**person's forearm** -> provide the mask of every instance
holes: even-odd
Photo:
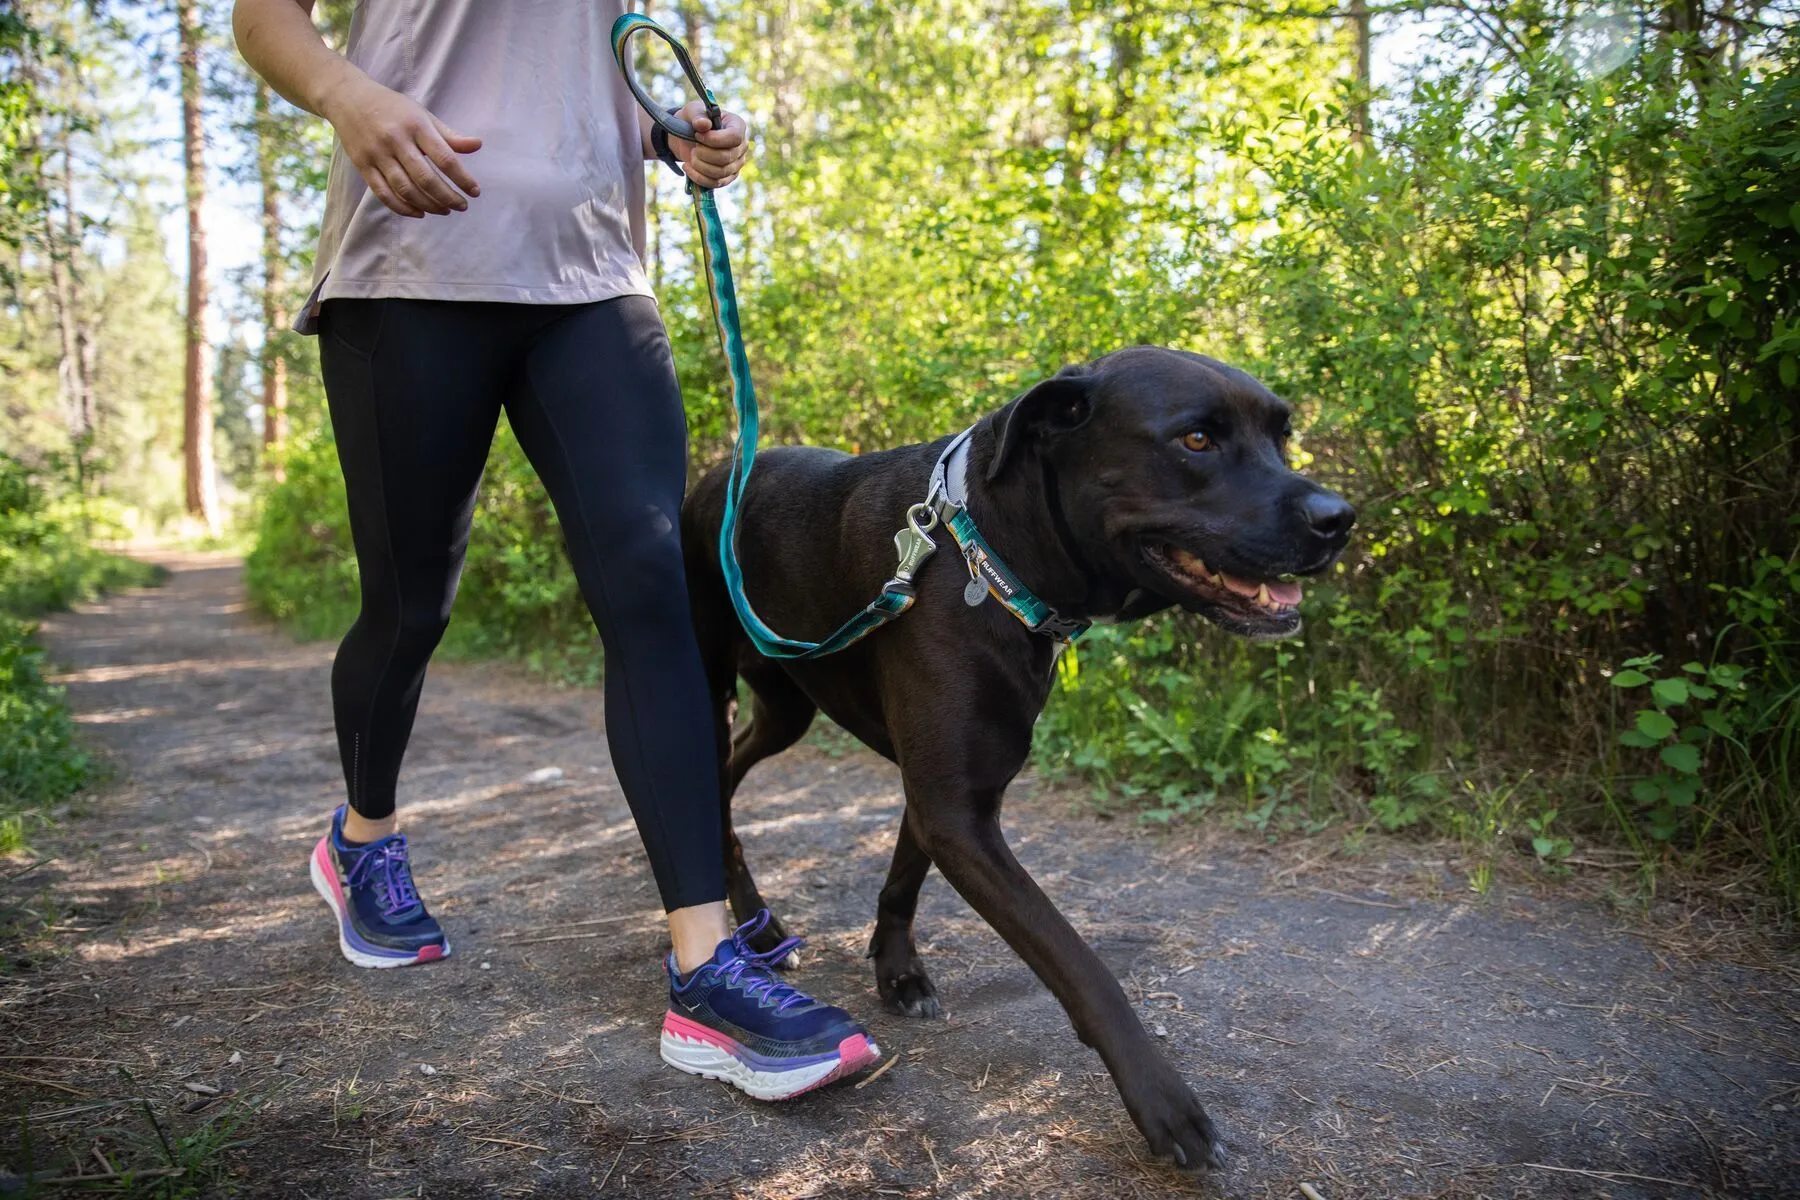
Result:
[[[641,106],[637,106],[637,113],[640,130],[641,152],[644,159],[648,161],[657,157],[651,142],[651,132],[654,127],[649,115]]]
[[[342,93],[350,82],[366,79],[358,68],[328,47],[311,21],[312,0],[236,0],[233,13],[233,28],[239,51],[250,66],[284,98],[311,113],[330,118],[327,110],[334,96]]]

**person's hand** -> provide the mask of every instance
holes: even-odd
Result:
[[[673,136],[669,137],[670,150],[683,165],[686,174],[698,184],[711,190],[725,186],[736,179],[748,157],[748,127],[742,118],[730,112],[721,112],[722,128],[714,129],[702,101],[694,100],[685,105],[678,114],[695,128],[698,141],[691,141]]]
[[[467,210],[467,197],[479,196],[479,186],[458,157],[480,149],[481,139],[454,131],[413,99],[366,79],[339,89],[325,114],[336,131],[346,153],[373,192],[391,211],[408,218]]]

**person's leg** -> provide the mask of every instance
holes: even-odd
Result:
[[[668,345],[654,302],[645,297],[626,297],[561,313],[538,334],[524,360],[524,374],[509,395],[508,415],[516,434],[555,503],[574,570],[605,648],[605,722],[613,762],[644,841],[670,923],[679,967],[686,971],[706,961],[728,933],[716,768],[699,739],[711,726],[707,684],[691,623],[678,525],[686,474],[686,424]]]
[[[679,512],[686,476],[686,424],[665,330],[653,300],[630,296],[578,308],[546,324],[526,354],[524,377],[507,397],[508,418],[555,504],[575,572],[604,644],[607,739],[669,917],[672,942],[671,1007],[662,1032],[662,1057],[680,1070],[727,1080],[760,1099],[784,1098],[832,1081],[875,1061],[880,1051],[845,1011],[812,1000],[780,980],[771,969],[799,943],[794,938],[764,955],[746,945],[767,915],[732,934],[727,924],[720,794],[708,687],[690,613],[679,533]]]
[[[404,838],[396,838],[395,789],[429,659],[446,627],[463,560],[475,493],[518,345],[517,323],[500,320],[484,306],[398,299],[327,301],[322,314],[321,366],[347,497],[361,588],[360,614],[339,647],[332,674],[333,707],[349,802],[314,852],[314,883],[340,918],[340,947],[349,960],[365,966],[403,965],[448,953],[441,930],[419,901],[406,863]]]

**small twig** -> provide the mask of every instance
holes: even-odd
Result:
[[[41,1178],[33,1176],[31,1181],[36,1184],[51,1185],[116,1180],[126,1177],[116,1171],[107,1173],[87,1173]],[[133,1179],[158,1178],[173,1178],[182,1176],[186,1171],[182,1168],[164,1168],[134,1169],[128,1173]]]
[[[67,1093],[81,1099],[94,1099],[91,1095],[65,1085],[51,1081],[0,1070],[0,1077],[8,1078],[47,1087]]]
[[[1291,1047],[1297,1047],[1301,1043],[1233,1026],[1235,1027],[1230,1027],[1231,1031],[1247,1036],[1277,1043]]]
[[[516,1080],[521,1086],[563,1102],[599,1108],[604,1116],[605,1109],[599,1102],[570,1096],[564,1093],[554,1092],[525,1080]]]
[[[1318,1192],[1314,1186],[1306,1182],[1302,1182],[1298,1184],[1298,1189],[1306,1200],[1324,1200],[1323,1196]]]
[[[1310,891],[1347,902],[1366,906],[1403,911],[1410,911],[1411,905],[1391,903],[1364,899],[1328,889],[1312,886]]]
[[[932,1140],[928,1137],[921,1137],[921,1142],[933,1167],[937,1182],[941,1185],[944,1180],[943,1173],[934,1152]]]
[[[8,882],[21,877],[50,863],[56,861],[56,856],[48,856],[27,866],[11,872],[0,878],[0,882]]]
[[[539,1145],[501,1138],[481,1136],[472,1136],[469,1140],[499,1144],[513,1147],[536,1150],[542,1152],[547,1152],[547,1147]]]
[[[529,945],[572,940],[588,939],[604,936],[607,931],[603,930],[595,930],[586,932],[568,933],[545,937],[516,939],[501,943],[505,945]]]
[[[622,1143],[618,1153],[601,1178],[595,1189],[596,1194],[603,1190],[621,1160],[626,1149],[631,1144],[629,1139]]]
[[[854,1085],[855,1090],[859,1090],[867,1086],[889,1070],[900,1060],[897,1055],[889,1058],[866,1077]]]
[[[1553,1172],[1573,1174],[1607,1181],[1630,1180],[1659,1183],[1696,1190],[1704,1193],[1705,1188],[1701,1185],[1686,1181],[1621,1171],[1600,1171],[1533,1163],[1520,1163],[1523,1167]]]

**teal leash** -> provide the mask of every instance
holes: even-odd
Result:
[[[759,412],[743,337],[724,230],[712,191],[689,180],[687,185],[701,235],[702,257],[717,331],[728,365],[737,426],[719,545],[720,560],[729,595],[740,622],[758,651],[769,658],[794,659],[816,658],[841,651],[905,613],[916,601],[915,573],[938,548],[929,535],[939,520],[936,510],[922,503],[908,510],[906,527],[894,536],[899,565],[876,598],[822,641],[814,642],[781,637],[756,614],[746,595],[737,544],[740,516],[755,457],[759,435]],[[635,78],[627,47],[633,35],[649,31],[670,45],[691,86],[705,102],[716,129],[719,119],[716,101],[681,42],[643,14],[627,13],[616,21],[611,30],[612,51],[630,89],[652,119],[669,135],[692,141],[696,134],[691,124],[656,104]]]

